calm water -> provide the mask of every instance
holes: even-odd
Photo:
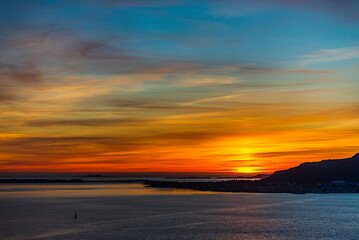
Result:
[[[2,184],[0,188],[0,240],[50,239],[73,240],[90,239],[107,240],[118,239],[229,239],[358,239],[359,233],[359,194],[333,194],[321,195],[317,194],[297,195],[288,194],[216,193],[206,193],[187,190],[156,189],[146,188],[139,184],[53,184],[49,185],[41,184]],[[76,210],[78,219],[73,219]]]

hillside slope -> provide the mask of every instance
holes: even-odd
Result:
[[[359,152],[352,157],[344,159],[329,160],[325,160],[318,162],[309,162],[303,163],[296,167],[285,170],[277,171],[267,178],[266,178],[261,181],[270,182],[321,182],[340,181],[355,182],[359,182]]]

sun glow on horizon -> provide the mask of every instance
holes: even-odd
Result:
[[[259,168],[255,167],[251,167],[250,166],[246,167],[239,167],[235,169],[235,172],[240,173],[248,174],[253,173],[262,173],[262,172]]]

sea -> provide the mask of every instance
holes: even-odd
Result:
[[[178,189],[150,188],[138,183],[92,183],[38,184],[29,183],[25,184],[0,184],[0,240],[114,240],[171,239],[227,240],[238,239],[359,239],[359,194],[293,194],[271,193],[229,193],[207,192]]]

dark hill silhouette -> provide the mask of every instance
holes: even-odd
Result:
[[[296,167],[285,170],[277,171],[270,176],[262,180],[266,182],[323,182],[340,181],[355,182],[359,182],[359,152],[352,157],[344,159],[329,160],[325,160],[318,162],[309,162],[303,163]]]

